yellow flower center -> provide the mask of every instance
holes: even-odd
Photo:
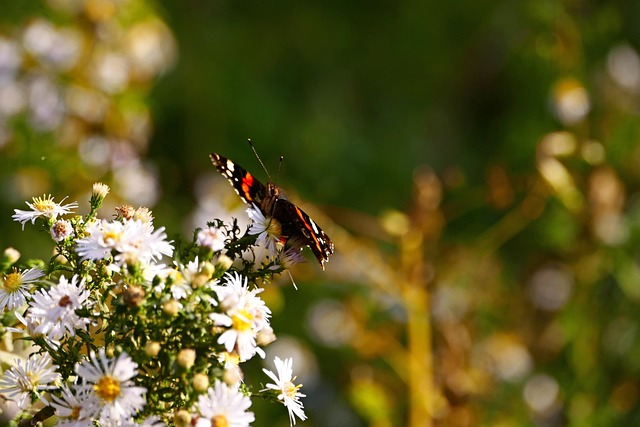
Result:
[[[232,320],[232,325],[233,329],[240,331],[245,331],[250,330],[252,325],[253,317],[248,311],[242,310],[237,310],[239,311],[231,316]]]
[[[217,415],[211,418],[212,427],[228,427],[229,425],[227,418],[223,415]]]
[[[22,286],[23,282],[23,278],[20,272],[14,270],[13,272],[6,275],[3,281],[2,285],[4,289],[7,293],[11,293],[15,292]]]
[[[113,402],[120,394],[120,382],[111,376],[109,375],[105,375],[100,379],[94,387],[96,394],[103,400],[109,402]]]
[[[46,214],[50,214],[54,212],[56,205],[51,196],[36,197],[33,197],[33,201],[34,209],[38,211]]]
[[[111,245],[115,244],[116,242],[120,240],[121,234],[121,233],[115,230],[109,230],[104,233],[104,240],[106,244]]]
[[[291,382],[290,382],[288,383],[287,383],[283,390],[287,396],[293,399],[294,399],[296,394],[301,386],[302,385],[295,385]]]
[[[40,381],[40,377],[34,373],[32,372],[27,372],[26,375],[29,381],[29,389],[31,390],[35,390]]]
[[[279,221],[274,218],[270,218],[269,220],[269,224],[267,228],[267,233],[271,236],[277,240],[279,240],[282,234],[282,227]]]

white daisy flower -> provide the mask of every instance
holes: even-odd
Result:
[[[62,397],[52,396],[51,406],[55,409],[55,414],[58,419],[57,427],[93,427],[93,419],[91,415],[96,412],[96,402],[92,395],[85,391],[78,392],[76,396],[66,383],[60,390]]]
[[[52,226],[50,230],[51,235],[54,241],[59,242],[65,239],[74,235],[74,231],[72,226],[70,222],[66,220],[57,220]]]
[[[170,242],[166,241],[167,236],[163,226],[155,231],[151,222],[145,222],[139,219],[133,220],[124,220],[125,234],[120,246],[115,249],[121,253],[115,256],[115,260],[121,265],[125,264],[132,260],[137,260],[145,264],[155,261],[159,261],[164,255],[169,257],[173,255],[173,247]]]
[[[132,380],[137,374],[137,364],[125,353],[112,360],[105,355],[105,350],[101,348],[97,356],[93,351],[89,360],[76,364],[76,375],[84,381],[76,388],[81,392],[90,393],[96,404],[96,409],[91,417],[98,419],[102,427],[117,425],[129,419],[144,407],[146,388],[135,386]]]
[[[169,287],[168,291],[174,300],[179,300],[187,298],[191,294],[193,290],[180,271],[173,268],[166,268],[158,272],[157,276],[162,279],[153,289],[157,297],[160,297],[164,291],[167,285],[167,281],[169,283]]]
[[[259,330],[269,323],[268,320],[271,314],[270,310],[258,295],[264,290],[260,288],[249,289],[248,279],[236,272],[228,273],[224,274],[225,280],[224,285],[214,287],[222,308],[229,312],[239,308],[251,311],[254,315],[254,329]]]
[[[44,274],[41,270],[34,268],[24,271],[20,271],[14,268],[12,272],[4,275],[0,279],[0,309],[4,310],[6,308],[10,310],[14,310],[20,307],[26,303],[26,298],[30,293],[31,284],[41,278]]]
[[[224,426],[233,427],[248,427],[255,419],[254,413],[247,410],[251,405],[250,398],[242,394],[239,390],[239,383],[229,386],[217,379],[214,386],[209,388],[206,395],[199,396],[197,407],[197,411],[201,416],[196,424],[196,427]]]
[[[256,353],[263,357],[265,356],[264,351],[257,346],[256,339],[258,333],[269,324],[270,311],[262,299],[257,296],[263,289],[249,289],[246,277],[242,277],[238,273],[230,274],[225,274],[226,281],[224,285],[214,287],[221,307],[226,313],[212,313],[210,317],[216,325],[229,328],[218,337],[218,343],[224,346],[227,352],[238,352],[241,363],[253,357]]]
[[[140,272],[145,281],[152,282],[156,276],[161,277],[165,277],[167,273],[173,269],[165,264],[161,263],[152,263],[140,265]]]
[[[297,378],[293,376],[292,364],[294,359],[290,358],[283,360],[276,356],[274,362],[276,368],[277,374],[269,370],[263,368],[263,372],[273,380],[274,384],[269,383],[263,391],[272,390],[279,391],[278,398],[285,406],[289,412],[290,425],[296,425],[296,416],[302,420],[307,418],[304,412],[302,404],[299,399],[306,396],[298,391],[303,385],[296,385],[292,382]]]
[[[275,218],[269,217],[265,217],[259,208],[255,204],[246,210],[248,215],[252,221],[252,223],[248,231],[249,234],[258,236],[255,244],[265,248],[270,258],[275,258],[282,244],[280,240],[282,236],[281,224]]]
[[[196,238],[196,244],[199,246],[208,248],[215,253],[224,249],[225,237],[221,230],[215,227],[208,227],[199,231]]]
[[[227,326],[229,329],[222,333],[218,339],[218,343],[223,345],[227,352],[237,352],[241,362],[249,360],[257,353],[261,358],[265,357],[264,351],[258,347],[256,339],[257,335],[251,328],[251,318],[250,314],[244,313],[235,313],[232,317],[221,315],[215,313],[209,316],[217,326]]]
[[[22,360],[16,358],[16,365],[5,371],[4,376],[0,381],[0,387],[3,396],[10,400],[15,401],[18,407],[25,411],[32,403],[32,394],[36,394],[43,403],[48,404],[47,400],[42,396],[42,392],[48,390],[57,388],[56,384],[61,380],[61,376],[56,371],[58,365],[52,365],[52,361],[51,356],[47,353],[41,354],[33,354],[29,356],[24,364]]]
[[[66,197],[59,203],[54,202],[52,195],[43,195],[43,197],[33,197],[32,199],[33,203],[25,202],[31,210],[27,211],[16,209],[14,211],[15,213],[12,217],[14,221],[21,223],[23,229],[27,221],[31,221],[33,225],[37,218],[43,217],[52,219],[56,219],[58,215],[62,215],[72,213],[74,208],[78,208],[78,203],[74,202],[64,205],[62,205]]]
[[[104,259],[120,244],[123,239],[124,233],[124,224],[118,221],[98,220],[88,225],[85,229],[86,237],[81,238],[76,240],[76,251],[82,260],[97,260]]]
[[[89,319],[79,317],[76,313],[77,310],[90,304],[89,298],[90,292],[84,288],[84,278],[78,282],[78,276],[74,275],[70,282],[62,275],[57,285],[52,286],[48,291],[40,290],[35,293],[28,309],[27,315],[39,325],[35,329],[35,333],[45,335],[51,340],[57,340],[61,338],[67,333],[74,337],[76,329],[86,330],[86,326],[90,323]]]
[[[16,318],[24,327],[24,329],[20,328],[11,327],[7,327],[7,331],[17,333],[25,333],[29,336],[33,338],[40,336],[47,340],[47,342],[52,348],[57,349],[61,343],[58,341],[49,339],[45,336],[40,333],[36,333],[37,327],[41,325],[33,318],[29,316],[25,319],[17,310],[14,314]]]

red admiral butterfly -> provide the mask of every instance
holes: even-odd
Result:
[[[282,233],[281,242],[293,244],[298,247],[307,246],[311,249],[324,271],[324,263],[334,251],[334,245],[330,239],[307,214],[294,204],[285,199],[276,185],[270,182],[265,186],[246,170],[225,157],[213,153],[209,155],[217,169],[231,184],[235,190],[245,203],[250,206],[255,204],[265,217],[270,217],[280,222]]]

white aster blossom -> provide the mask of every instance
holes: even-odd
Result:
[[[263,391],[270,390],[274,390],[278,392],[278,398],[285,406],[289,412],[290,425],[296,425],[296,416],[302,420],[307,418],[303,409],[303,405],[300,401],[300,398],[306,396],[298,391],[303,386],[294,384],[295,379],[292,368],[293,359],[289,358],[282,360],[276,356],[274,362],[276,368],[277,374],[263,368],[263,372],[271,378],[274,382],[273,384],[269,383]]]
[[[220,251],[224,248],[225,240],[225,236],[219,228],[213,227],[208,227],[199,231],[196,238],[196,242],[198,246],[209,248],[212,251],[216,252]]]
[[[31,284],[35,282],[45,274],[37,268],[33,268],[24,271],[20,271],[14,268],[12,272],[4,275],[0,278],[0,309],[3,310],[5,309],[14,310],[20,307],[26,303],[26,298],[30,293]]]
[[[102,427],[115,426],[129,419],[144,407],[146,402],[145,398],[146,388],[135,386],[132,380],[137,374],[137,364],[125,353],[120,354],[117,358],[111,359],[106,356],[105,351],[102,347],[97,356],[93,351],[89,359],[76,365],[76,374],[83,382],[76,387],[78,391],[90,394],[96,404],[94,412],[91,416],[99,421]]]
[[[218,343],[224,346],[227,352],[236,352],[239,356],[241,363],[253,357],[256,353],[263,357],[265,356],[264,351],[257,346],[256,339],[258,333],[269,324],[270,310],[258,295],[263,289],[249,289],[246,277],[242,277],[237,273],[231,274],[226,272],[225,276],[226,280],[224,285],[215,286],[214,289],[218,297],[220,306],[225,313],[212,313],[210,317],[216,325],[229,328],[218,338]]]
[[[36,329],[40,326],[38,322],[33,317],[29,316],[25,318],[17,311],[15,311],[14,314],[16,318],[24,327],[24,329],[20,328],[10,327],[7,328],[7,331],[17,333],[26,333],[30,337],[34,338],[38,336],[41,336],[47,340],[48,345],[55,349],[59,348],[60,342],[56,340],[52,340],[41,334],[36,332]]]
[[[44,217],[44,218],[55,219],[60,215],[68,214],[74,212],[71,210],[78,207],[77,201],[64,205],[62,203],[66,198],[66,197],[59,203],[54,202],[52,195],[43,195],[43,197],[33,197],[32,200],[33,203],[25,202],[31,210],[27,211],[16,209],[14,211],[15,213],[12,217],[14,221],[21,223],[23,229],[27,221],[31,221],[33,225],[37,218]]]
[[[42,396],[42,392],[57,388],[56,383],[60,382],[61,376],[56,371],[58,365],[52,365],[52,361],[51,356],[47,353],[30,355],[24,363],[21,359],[16,359],[16,365],[5,371],[4,376],[0,381],[0,389],[4,397],[15,402],[19,408],[23,410],[27,409],[32,403],[31,398],[32,394],[36,394],[43,403],[48,404],[47,400]]]
[[[199,396],[197,407],[197,411],[202,416],[198,420],[196,427],[216,427],[220,426],[237,427],[248,427],[255,419],[253,412],[247,411],[251,405],[251,399],[239,391],[239,383],[229,386],[217,379],[214,386],[209,388],[206,395]]]
[[[194,291],[191,287],[180,271],[172,268],[167,268],[157,274],[158,277],[164,279],[153,288],[155,293],[159,296],[162,294],[169,283],[168,291],[174,300],[179,300],[187,298]]]
[[[158,261],[164,256],[171,256],[173,252],[173,247],[170,242],[166,241],[166,234],[163,227],[154,230],[152,223],[142,221],[137,219],[133,220],[124,219],[122,222],[102,220],[95,222],[86,227],[87,236],[77,240],[76,251],[84,261],[88,259],[95,260],[104,259],[113,254],[116,265],[120,266],[138,261],[147,265],[153,261]]]
[[[254,235],[258,235],[256,242],[256,246],[263,247],[265,248],[270,258],[275,258],[281,245],[280,240],[282,236],[281,224],[274,218],[265,216],[255,204],[246,210],[248,215],[252,221],[252,223],[248,231],[249,234]]]
[[[34,332],[38,334],[42,334],[51,340],[59,340],[67,333],[71,336],[75,335],[76,329],[85,330],[90,321],[77,315],[75,311],[90,304],[89,298],[90,292],[85,289],[84,279],[80,280],[75,274],[69,282],[63,275],[58,283],[47,290],[40,290],[35,293],[28,309],[27,316],[38,324]]]
[[[55,414],[58,419],[57,427],[91,427],[94,425],[92,415],[97,411],[97,403],[90,393],[86,391],[81,391],[76,394],[66,384],[60,389],[62,397],[53,396],[51,405],[55,410]]]
[[[86,226],[85,232],[88,236],[76,240],[76,251],[83,260],[97,260],[104,259],[111,254],[111,251],[119,248],[122,243],[124,236],[124,223],[117,221],[98,220]]]

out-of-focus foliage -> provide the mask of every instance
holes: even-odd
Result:
[[[2,173],[2,200],[0,212],[6,214],[18,203],[33,196],[54,190],[62,190],[76,197],[98,179],[112,184],[116,194],[116,202],[124,200],[134,204],[154,205],[160,196],[156,169],[144,159],[151,133],[152,122],[148,105],[148,93],[154,80],[169,69],[175,60],[176,46],[172,34],[150,5],[141,1],[84,0],[51,0],[30,2],[3,2],[0,23],[0,169]]]
[[[390,2],[237,1],[163,2],[163,13],[182,53],[174,69],[153,92],[155,134],[150,157],[157,162],[163,197],[154,213],[180,221],[191,212],[195,226],[229,208],[226,197],[242,209],[225,182],[215,181],[206,154],[216,150],[264,177],[245,140],[252,137],[273,175],[278,155],[286,156],[278,182],[328,206],[324,217],[309,207],[308,211],[336,242],[337,253],[320,277],[312,264],[293,273],[300,290],[269,289],[270,307],[286,306],[291,320],[273,328],[291,331],[270,346],[272,352],[297,356],[310,419],[305,425],[360,426],[523,426],[620,426],[640,423],[640,267],[639,263],[640,107],[640,5],[631,1],[490,0],[481,2],[444,2],[409,0]],[[43,176],[42,155],[65,159],[50,169],[63,185],[73,185],[80,172],[70,172],[60,133],[47,140],[21,115],[11,140],[2,149],[3,173]],[[84,14],[69,14],[55,25],[86,26]],[[23,154],[19,165],[7,155],[17,151]],[[110,4],[144,6],[134,0]],[[21,187],[6,184],[5,196]],[[123,32],[136,21],[122,20]],[[1,182],[18,182],[12,174]]]

